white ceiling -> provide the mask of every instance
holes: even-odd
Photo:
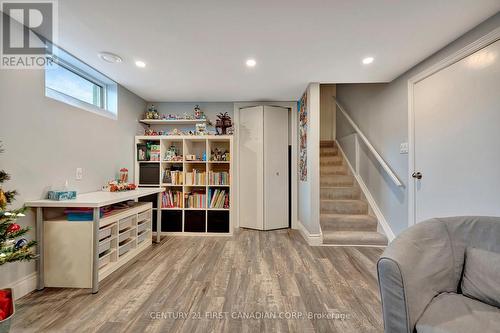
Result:
[[[243,101],[266,100],[297,100],[309,82],[345,83],[350,82],[388,82],[476,25],[500,10],[500,0],[245,0],[174,0],[151,0],[147,1],[129,0],[59,0],[59,45],[148,101]],[[125,62],[118,64],[106,64],[96,56],[99,51],[109,51],[121,56]],[[376,57],[371,66],[361,66],[361,59],[367,55]],[[257,59],[257,66],[252,69],[245,68],[245,60],[250,57]],[[147,63],[146,69],[139,69],[133,64],[139,58]]]

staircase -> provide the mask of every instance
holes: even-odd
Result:
[[[337,148],[334,141],[321,141],[320,148],[320,197],[321,201],[320,210],[320,222],[323,238],[323,244],[344,245],[383,246],[387,245],[387,237],[377,231],[378,222],[376,218],[370,215],[368,203],[364,199],[355,178],[348,172],[348,168]]]

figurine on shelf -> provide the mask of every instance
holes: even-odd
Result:
[[[182,133],[179,129],[175,128],[172,132],[171,135],[182,135]]]
[[[200,105],[195,105],[193,112],[194,114],[194,119],[205,119],[205,115],[204,114],[201,110],[199,106]]]
[[[232,122],[231,118],[228,114],[227,112],[225,113],[221,113],[217,115],[218,119],[216,121],[216,127],[217,135],[226,135],[227,133],[227,129],[231,127],[232,127]]]
[[[169,147],[166,153],[165,158],[166,161],[173,161],[177,155],[177,150],[176,146],[173,145]]]
[[[206,132],[206,124],[204,123],[200,123],[196,124],[196,135],[204,135],[208,134]]]
[[[145,135],[148,136],[154,136],[158,134],[152,129],[151,128],[149,125],[148,127],[145,131]]]
[[[159,113],[158,112],[155,106],[156,105],[151,105],[148,109],[145,114],[145,118],[148,119],[160,119]]]

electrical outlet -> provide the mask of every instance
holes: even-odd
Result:
[[[400,146],[400,154],[408,154],[409,148],[408,144],[406,141],[405,143],[401,143]]]
[[[81,168],[77,168],[76,171],[76,180],[82,180],[83,178],[83,169]]]

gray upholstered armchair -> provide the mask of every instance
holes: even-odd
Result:
[[[492,217],[453,217],[433,219],[418,224],[404,231],[389,245],[379,260],[377,265],[383,311],[384,324],[386,333],[468,332],[500,332],[500,218]]]

